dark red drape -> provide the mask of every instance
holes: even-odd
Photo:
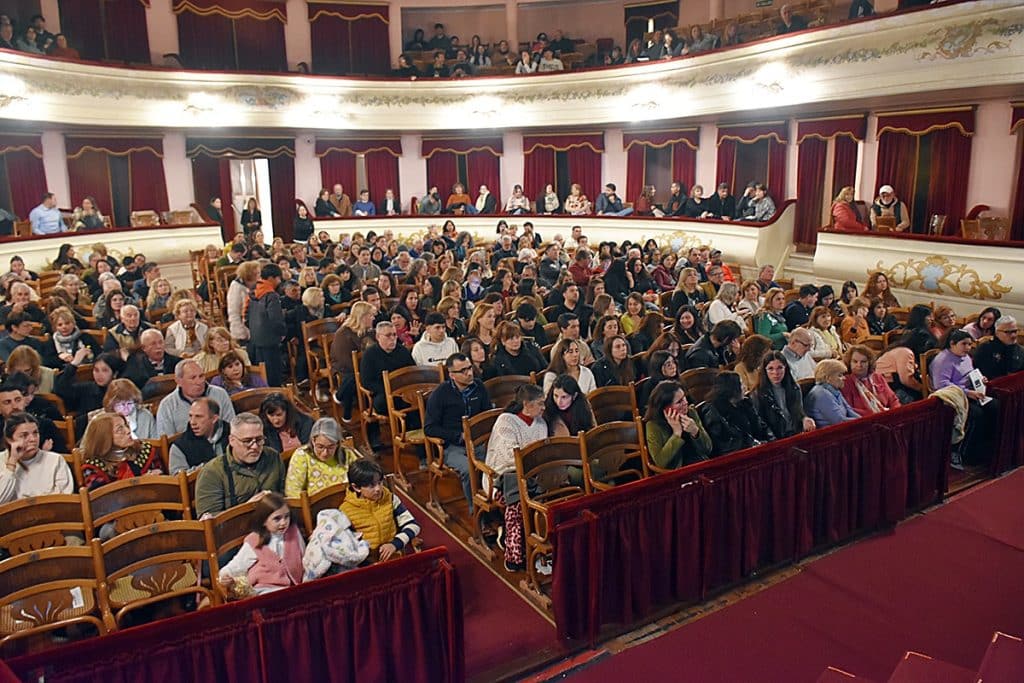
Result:
[[[222,235],[225,241],[229,241],[234,235],[236,231],[232,201],[232,189],[230,169],[230,158],[217,158],[205,155],[197,155],[192,158],[193,181],[196,201],[205,211],[213,198],[218,197],[222,199],[222,210],[223,224]]]
[[[147,150],[129,153],[131,192],[131,211],[152,210],[160,212],[169,210],[169,206],[163,162],[161,158]]]
[[[905,203],[912,213],[919,140],[917,137],[895,132],[885,132],[878,137],[878,154],[875,191],[884,184],[893,186],[897,197]]]
[[[69,188],[72,196],[68,199],[71,206],[79,206],[83,198],[87,196],[95,197],[97,204],[97,209],[105,215],[112,215],[113,209],[113,199],[110,172],[107,153],[100,151],[83,151],[77,157],[68,159]]]
[[[673,145],[672,150],[672,167],[673,179],[678,181],[684,189],[691,188],[696,181],[696,150],[688,144],[684,142],[678,142]]]
[[[960,221],[967,212],[967,179],[970,175],[971,138],[963,135],[955,128],[944,128],[930,132],[931,148],[931,164],[927,214],[929,218],[932,214],[946,215],[945,234],[955,235],[960,233]]]
[[[308,2],[308,15],[311,26],[313,69],[315,73],[332,74],[387,74],[390,69],[389,38],[389,10],[387,5],[320,3]]]
[[[786,170],[787,144],[773,138],[769,140],[768,173],[765,183],[768,187],[770,194],[775,198],[777,205],[786,199]]]
[[[502,192],[500,174],[500,157],[489,150],[479,150],[466,153],[467,181],[470,187],[466,189],[472,198],[476,198],[480,185],[486,185],[498,204],[499,211],[503,208],[501,201]],[[531,196],[531,206],[533,200]]]
[[[840,189],[847,186],[855,186],[858,146],[858,141],[846,135],[839,135],[834,138],[833,184],[831,196],[835,197]]]
[[[230,683],[265,681],[409,681],[413,683],[437,683],[464,680],[463,613],[460,584],[444,548],[438,548],[258,597],[147,624],[110,635],[11,660],[8,664],[21,680],[84,681],[197,681],[214,679]]]
[[[451,192],[453,184],[458,181],[458,166],[457,155],[452,152],[434,152],[427,160],[427,180],[428,188],[434,186],[438,188],[442,203],[446,201],[447,197]]]
[[[737,141],[728,139],[721,141],[718,145],[716,175],[717,183],[728,183],[733,192],[739,194],[741,189],[736,187],[735,180],[736,150]]]
[[[566,152],[570,181],[580,184],[584,193],[593,202],[603,186],[601,166],[601,154],[586,146],[572,147]]]
[[[105,0],[104,30],[107,37],[106,44],[107,58],[114,60],[146,64],[151,62],[146,15],[147,9],[140,0]],[[63,30],[63,13],[61,17]]]
[[[627,156],[627,161],[626,184],[624,195],[626,201],[635,202],[640,195],[645,183],[646,159],[647,145],[635,144],[628,149]]]
[[[536,147],[524,155],[524,181],[525,191],[532,200],[539,196],[545,189],[546,184],[550,183],[556,186],[557,193],[562,197],[567,196],[570,188],[557,187],[557,175],[555,155],[555,150],[548,147]]]
[[[26,219],[33,208],[41,203],[42,196],[47,190],[45,171],[41,157],[27,149],[10,149],[0,154],[0,159],[6,166],[6,177],[8,181],[12,211],[21,218]],[[61,205],[70,205],[70,198],[57,198]]]
[[[293,234],[293,223],[296,211],[295,164],[295,157],[287,155],[279,155],[268,159],[270,188],[274,235],[282,237],[286,243],[291,242]]]
[[[1016,240],[1024,240],[1024,134],[1017,132],[1018,144],[1018,162],[1017,177],[1015,186],[1013,210],[1011,220],[1011,239]]]
[[[365,154],[365,169],[368,187],[371,192],[371,198],[376,204],[384,200],[386,189],[392,189],[397,197],[401,198],[399,183],[399,173],[398,158],[388,151],[375,151]]]
[[[231,19],[219,15],[201,16],[188,12],[181,12],[177,17],[179,44],[179,54],[185,67],[194,69],[231,70],[236,69],[233,41],[233,24]]]
[[[823,202],[825,167],[827,148],[827,141],[817,137],[807,137],[798,146],[797,201],[794,234],[794,242],[798,245],[815,245],[818,231],[821,226]]]
[[[277,72],[287,71],[287,61],[285,47],[285,35],[284,26],[280,21],[249,18],[234,19],[234,28],[237,64],[238,70]]]
[[[69,46],[77,49],[81,57],[86,60],[100,61],[106,57],[104,46],[104,26],[102,8],[103,0],[59,0],[58,5],[61,29],[68,39]]]
[[[995,453],[992,459],[992,474],[998,475],[1024,464],[1024,420],[1019,419],[1024,412],[1024,372],[1019,372],[993,380],[989,386],[987,393],[1000,401],[997,429],[999,435]]]
[[[226,242],[232,240],[238,229],[238,225],[234,211],[233,196],[233,188],[231,174],[231,160],[227,158],[217,158],[220,195],[222,202],[223,229],[222,233]]]
[[[332,150],[320,157],[321,174],[323,186],[328,190],[332,190],[334,184],[341,184],[345,193],[351,195],[359,190],[355,186],[357,181],[356,160],[356,155],[350,152]]]

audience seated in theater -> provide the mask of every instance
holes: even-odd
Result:
[[[546,215],[558,214],[563,212],[562,203],[554,189],[552,183],[546,183],[544,190],[536,200],[536,213]]]
[[[860,344],[871,335],[871,329],[868,320],[870,305],[867,299],[858,297],[851,302],[847,308],[847,314],[841,320],[841,336],[844,344]]]
[[[793,13],[789,5],[784,5],[780,8],[779,15],[780,19],[777,29],[776,34],[781,35],[806,29],[808,26],[807,20],[801,16]]]
[[[545,404],[543,417],[547,424],[549,436],[574,436],[594,428],[596,423],[592,408],[585,392],[571,375],[563,374],[554,379],[549,389],[545,390]]]
[[[278,492],[264,492],[253,498],[256,503],[250,518],[251,531],[230,561],[219,569],[218,582],[233,597],[244,597],[264,594],[299,584],[304,580],[303,557],[306,546],[298,527],[294,522],[289,505]]]
[[[405,50],[410,51],[423,51],[429,49],[430,42],[425,37],[424,31],[420,28],[415,28],[413,35],[412,40],[405,44]]]
[[[630,357],[628,341],[620,333],[604,340],[603,351],[603,357],[596,361],[592,368],[596,384],[598,388],[610,386],[623,386],[627,387],[638,379],[638,374]]]
[[[373,408],[377,413],[386,415],[388,411],[383,381],[383,374],[416,364],[408,348],[398,343],[398,336],[394,324],[390,322],[379,322],[375,329],[375,344],[371,345],[363,352],[360,362],[360,374],[363,385],[373,398]]]
[[[570,188],[570,193],[566,198],[564,204],[564,209],[566,213],[576,216],[583,215],[588,215],[592,213],[592,205],[590,201],[582,191],[582,187],[577,183],[573,183]]]
[[[963,329],[968,332],[975,341],[977,341],[984,337],[990,337],[994,335],[995,329],[995,323],[1002,315],[999,309],[991,306],[983,308],[976,320],[965,325]]]
[[[404,53],[399,55],[396,68],[392,70],[392,75],[399,77],[409,78],[414,80],[422,75],[419,70],[412,61],[409,55]]]
[[[109,385],[103,399],[102,411],[118,414],[125,418],[131,432],[132,437],[138,439],[157,439],[162,435],[158,432],[156,420],[148,407],[144,405],[141,392],[129,379],[113,379]]]
[[[684,216],[690,218],[706,218],[711,216],[709,201],[704,199],[703,194],[703,186],[696,184],[691,188],[689,198],[687,198],[683,211]]]
[[[898,345],[909,347],[914,353],[919,359],[926,351],[937,347],[937,340],[931,330],[931,322],[932,312],[930,307],[924,304],[916,304],[911,308],[903,336]]]
[[[687,46],[688,54],[697,54],[715,49],[718,45],[719,37],[712,33],[704,33],[701,26],[694,24],[690,30],[690,41]]]
[[[537,69],[537,65],[534,60],[533,56],[529,50],[522,50],[519,54],[519,58],[515,63],[515,73],[518,75],[535,73]]]
[[[674,315],[684,307],[702,308],[709,300],[708,293],[700,284],[698,271],[694,268],[684,267],[679,272],[679,276],[669,306],[670,310]]]
[[[857,419],[859,416],[847,401],[842,392],[844,386],[847,370],[842,361],[831,359],[824,359],[816,367],[814,373],[815,384],[805,397],[804,401],[806,414],[813,419],[817,427],[821,428]]]
[[[18,311],[8,315],[4,324],[8,334],[0,339],[0,361],[6,362],[16,349],[23,346],[31,348],[41,355],[44,350],[42,344],[31,336],[34,324],[25,311]],[[46,349],[48,357],[52,357],[51,349]]]
[[[229,395],[256,388],[267,388],[267,382],[260,376],[252,372],[251,366],[247,365],[239,354],[234,351],[228,351],[221,357],[218,367],[218,374],[210,380],[210,386],[223,388]]]
[[[376,215],[376,205],[371,201],[369,189],[361,189],[359,193],[357,201],[353,205],[353,215],[362,217],[367,216],[372,216]]]
[[[861,231],[867,231],[869,228],[860,221],[856,211],[853,206],[854,196],[854,188],[851,186],[845,186],[839,191],[832,204],[830,211],[834,228],[842,230]]]
[[[100,230],[105,228],[105,221],[104,217],[97,208],[96,201],[92,196],[87,196],[82,201],[81,206],[76,208],[73,213],[72,222],[73,229],[78,232],[96,230]]]
[[[229,352],[233,352],[247,368],[251,363],[245,349],[241,348],[228,332],[226,328],[217,326],[210,328],[203,343],[202,350],[191,359],[199,364],[204,373],[219,370],[221,359]]]
[[[956,328],[956,315],[952,308],[946,305],[939,305],[933,309],[930,329],[936,340],[940,341]]]
[[[719,290],[725,280],[724,268],[720,265],[708,265],[706,271],[708,280],[700,285],[706,296],[707,301],[712,302],[717,298]]]
[[[259,417],[250,413],[241,413],[230,420],[229,448],[223,457],[215,457],[202,466],[196,483],[195,498],[195,510],[200,516],[213,515],[250,500],[267,491],[282,493],[284,489],[285,466],[278,452],[266,446],[263,423]]]
[[[436,186],[431,186],[425,196],[419,202],[419,214],[424,215],[439,215],[442,211],[442,206],[439,195],[439,192]]]
[[[315,207],[314,212],[316,217],[341,217],[333,203],[330,191],[326,188],[322,188],[318,194],[318,197],[315,203]]]
[[[626,216],[631,215],[633,211],[632,207],[624,207],[621,198],[619,198],[616,192],[616,185],[613,183],[607,183],[604,187],[603,191],[597,198],[595,209],[596,215]]]
[[[403,552],[420,533],[420,526],[401,500],[388,489],[384,482],[384,471],[376,461],[361,457],[348,468],[349,492],[341,506],[341,510],[351,520],[353,531],[361,533],[364,540],[369,544],[370,559],[386,561]]]
[[[402,211],[400,201],[393,189],[387,187],[383,198],[380,203],[377,211],[377,215],[392,216],[397,215],[401,215]]]
[[[683,306],[677,311],[671,331],[667,333],[678,348],[696,343],[706,331],[699,310],[692,306]],[[684,364],[681,351],[679,357],[681,368]]]
[[[448,336],[446,332],[444,315],[433,312],[426,315],[423,334],[419,340],[415,343],[412,349],[412,357],[417,365],[436,365],[443,362],[450,356],[458,350],[457,344],[454,339]]]
[[[849,369],[849,373],[846,377],[842,389],[843,396],[858,415],[865,416],[896,408],[902,404],[883,376],[875,370],[876,354],[866,346],[855,344],[848,349],[843,359],[844,363]]]
[[[46,313],[33,298],[33,289],[24,282],[17,281],[10,284],[8,301],[0,309],[0,321],[5,321],[12,312],[23,312],[32,322],[41,323],[46,322]],[[12,259],[12,268],[21,262],[20,258],[16,261]]]
[[[1018,342],[1018,323],[1014,317],[1007,315],[1002,315],[995,321],[993,338],[985,341],[978,345],[974,355],[974,365],[984,376],[993,379],[1024,370],[1024,350]]]
[[[41,447],[40,431],[37,419],[27,412],[17,411],[3,418],[2,433],[5,450],[0,451],[0,460],[5,466],[0,472],[0,504],[11,502],[22,498],[55,494],[73,494],[75,487],[74,478],[67,463],[61,455]]]
[[[181,360],[174,367],[175,382],[178,388],[166,396],[161,400],[157,412],[157,433],[169,436],[184,431],[188,425],[190,404],[201,397],[209,397],[219,404],[221,417],[227,421],[234,417],[235,411],[229,395],[223,388],[208,384],[200,366],[194,360]]]
[[[757,388],[761,379],[763,360],[765,356],[771,352],[771,339],[762,335],[755,334],[747,336],[742,343],[736,356],[736,363],[734,369],[740,377],[744,395],[749,394]]]
[[[46,42],[45,47],[37,44],[37,32],[32,26],[28,26],[21,35],[14,40],[15,48],[23,52],[39,55],[44,55],[51,44]]]
[[[814,308],[809,317],[807,328],[811,333],[813,342],[811,351],[811,355],[816,362],[826,358],[840,358],[845,350],[844,341],[836,330],[833,324],[833,318],[831,310],[827,306],[819,305]],[[866,323],[861,315],[860,319],[866,330]],[[860,339],[852,338],[854,343]],[[844,327],[846,319],[844,317]]]
[[[720,287],[715,298],[707,310],[707,323],[713,326],[719,322],[726,320],[732,320],[743,329],[747,326],[743,316],[734,311],[734,307],[738,294],[738,286],[733,282],[723,282]],[[711,270],[713,274],[718,266],[713,266]]]
[[[543,73],[563,71],[565,67],[561,59],[557,57],[552,49],[549,47],[541,52],[541,57],[537,65],[536,72]]]
[[[205,323],[197,319],[197,311],[194,301],[187,299],[181,299],[176,302],[173,309],[175,320],[168,328],[165,334],[166,338],[165,345],[170,354],[180,357],[192,357],[202,350],[209,328]]]
[[[686,370],[705,367],[716,368],[730,363],[738,352],[741,344],[740,339],[743,334],[742,328],[735,322],[731,320],[725,320],[715,325],[709,332],[702,335],[691,347],[686,353],[683,364]]]
[[[816,362],[811,353],[813,345],[812,333],[805,328],[799,327],[790,332],[787,343],[781,351],[786,358],[795,381],[814,377]]]
[[[871,335],[881,336],[888,332],[899,328],[899,324],[895,317],[889,313],[885,303],[880,299],[873,299],[871,302],[871,307],[867,315],[868,330]]]
[[[753,196],[749,201],[740,217],[743,221],[765,222],[771,219],[776,213],[776,206],[774,201],[768,194],[768,189],[763,183],[756,183],[753,189]]]
[[[791,331],[798,327],[806,325],[810,320],[810,315],[818,300],[819,290],[815,285],[809,284],[805,284],[800,287],[798,297],[792,301],[785,307],[784,315],[788,329]]]
[[[225,455],[229,448],[230,423],[220,418],[220,405],[210,397],[201,397],[191,403],[188,413],[188,425],[169,448],[169,468],[171,475],[181,471],[193,471],[214,459]]]
[[[515,322],[503,321],[497,330],[492,359],[497,376],[514,375],[529,375],[534,372],[540,373],[548,365],[531,337],[524,340],[523,332]]]
[[[511,195],[504,206],[505,213],[513,215],[521,215],[530,213],[531,208],[529,199],[524,193],[521,185],[515,184]]]
[[[877,219],[882,216],[892,216],[895,220],[895,230],[901,232],[906,231],[910,226],[911,216],[906,204],[897,198],[893,186],[885,184],[879,188],[879,195],[874,201],[870,209],[869,214],[872,228],[877,229]]]
[[[324,489],[334,485],[348,483],[348,471],[350,466],[361,457],[357,451],[344,445],[344,435],[338,422],[331,417],[317,419],[311,428],[309,441],[296,449],[289,459],[284,492],[288,498],[297,498],[303,492],[313,495]]]
[[[347,217],[352,215],[352,203],[348,195],[344,193],[344,187],[339,183],[333,186],[333,190],[329,198],[329,200],[334,209],[334,213],[338,216],[343,217]]]
[[[932,391],[950,387],[957,387],[966,395],[968,402],[968,414],[964,440],[954,449],[953,466],[982,464],[991,458],[997,433],[996,422],[999,411],[999,400],[985,395],[985,391],[975,389],[968,377],[975,368],[970,354],[974,346],[974,340],[964,330],[954,330],[944,338],[940,352],[930,362],[928,369]],[[983,374],[982,381],[988,380]]]
[[[736,210],[736,202],[734,197],[730,193],[730,189],[729,184],[724,182],[719,184],[715,193],[705,202],[706,206],[703,217],[709,218],[713,218],[730,221],[734,218]]]
[[[140,348],[127,358],[126,365],[123,376],[129,379],[142,389],[144,398],[149,398],[152,394],[148,392],[153,388],[147,386],[148,381],[154,376],[173,373],[175,367],[181,359],[166,352],[163,337],[157,329],[143,330],[139,337]]]
[[[637,402],[638,408],[641,412],[646,409],[652,392],[659,383],[666,381],[677,383],[679,376],[679,363],[678,354],[672,351],[678,347],[670,346],[666,348],[660,348],[647,354],[646,364],[648,371],[646,379],[637,386]],[[667,335],[664,339],[671,339]]]
[[[772,351],[765,356],[761,363],[760,378],[757,386],[750,397],[757,412],[778,438],[789,437],[815,428],[814,420],[805,415],[801,390],[793,378],[788,362],[782,352]]]
[[[445,203],[444,212],[458,215],[467,214],[471,215],[476,214],[476,208],[470,197],[465,190],[465,186],[460,182],[456,182],[452,187],[452,191]]]
[[[588,394],[597,387],[595,378],[591,370],[582,363],[582,350],[586,345],[576,338],[560,338],[551,351],[551,360],[543,377],[543,387],[545,394],[549,393],[557,378],[564,375],[572,378],[584,394]],[[578,321],[574,319],[564,321],[571,324],[574,329],[569,334],[578,334]],[[567,330],[563,328],[563,337]]]
[[[740,379],[736,372],[722,371],[715,379],[714,387],[708,400],[701,405],[697,411],[711,441],[713,455],[719,456],[774,440],[775,436],[754,408],[751,400],[743,395]]]
[[[17,373],[25,373],[37,387],[40,393],[53,393],[57,374],[54,369],[43,365],[41,355],[35,348],[22,344],[13,349],[8,356],[4,371],[5,376],[10,377]]]
[[[162,474],[162,462],[150,443],[133,438],[126,420],[123,416],[113,413],[103,412],[90,420],[80,445],[82,456],[82,474],[84,487],[92,490],[115,481],[150,474]],[[101,528],[101,538],[112,536],[114,529]]]
[[[656,383],[647,405],[644,422],[645,439],[651,458],[658,467],[672,469],[707,460],[713,451],[713,445],[696,409],[690,405],[681,386],[673,381],[666,380]]]

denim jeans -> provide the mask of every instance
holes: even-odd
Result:
[[[471,513],[473,509],[472,490],[470,480],[470,473],[467,453],[465,447],[461,445],[452,444],[445,446],[444,453],[444,460],[446,465],[458,473],[469,508]],[[483,459],[485,456],[481,449],[477,449],[475,455],[478,460]]]

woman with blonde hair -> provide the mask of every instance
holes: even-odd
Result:
[[[145,306],[148,315],[156,311],[168,308],[169,302],[174,290],[170,282],[167,278],[161,277],[153,281],[150,287]]]
[[[733,310],[733,306],[739,293],[739,289],[734,282],[723,282],[715,299],[710,305],[707,311],[707,318],[708,326],[712,327],[720,321],[731,320],[737,323],[742,331],[747,328],[745,318]]]
[[[353,351],[361,351],[373,341],[374,307],[365,301],[358,301],[353,304],[345,321],[334,335],[330,348],[330,359],[332,370],[340,375],[340,384],[336,398],[342,404],[344,420],[350,419],[352,406],[356,397],[355,390],[355,370],[352,358]]]
[[[198,363],[204,372],[210,372],[218,369],[220,359],[229,351],[235,351],[247,366],[251,364],[247,352],[238,345],[226,328],[218,326],[210,328],[203,343],[201,351],[194,356],[193,360]]]
[[[839,191],[832,204],[830,212],[831,214],[834,228],[842,230],[859,231],[866,231],[870,228],[859,220],[852,203],[854,199],[854,188],[851,186],[845,186]]]
[[[592,211],[592,206],[586,195],[582,193],[581,185],[577,183],[573,183],[570,189],[570,193],[566,198],[564,205],[565,212],[571,215],[577,216],[582,215],[589,215]]]
[[[117,413],[102,412],[89,422],[80,445],[82,460],[83,483],[90,491],[118,480],[141,476],[145,474],[162,474],[162,463],[150,444],[133,438],[126,419]]]
[[[475,306],[469,323],[468,332],[468,336],[478,338],[485,346],[489,348],[493,345],[496,338],[495,332],[497,324],[495,309],[494,305],[481,302]]]
[[[680,271],[678,280],[670,302],[670,310],[674,318],[677,311],[688,306],[700,307],[707,302],[707,294],[699,285],[699,275],[697,269],[690,267],[685,267]]]
[[[143,399],[140,389],[129,379],[114,379],[110,383],[104,396],[102,408],[99,412],[114,413],[124,418],[134,439],[155,439],[160,437],[157,431],[155,418],[150,410],[143,405]]]

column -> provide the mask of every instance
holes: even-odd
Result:
[[[701,124],[699,128],[699,145],[696,155],[696,168],[695,177],[697,182],[707,188],[717,187],[717,127],[713,124]],[[733,193],[737,193],[737,188],[730,188]],[[689,187],[683,190],[688,191]]]
[[[787,199],[797,197],[798,153],[798,145],[796,144],[798,128],[797,119],[788,119],[788,142],[786,150],[786,187],[778,189],[786,191],[775,196],[780,201]]]
[[[397,66],[398,57],[402,53],[404,46],[403,31],[401,9],[401,3],[397,2],[389,2],[389,42],[391,62],[393,66]]]
[[[296,197],[303,199],[311,211],[315,205],[317,194],[323,186],[321,174],[320,161],[315,152],[315,137],[307,135],[296,137],[295,144],[295,189]]]
[[[167,188],[169,207],[173,210],[183,210],[188,208],[192,202],[196,201],[194,193],[194,184],[191,161],[186,154],[186,134],[182,132],[170,132],[163,135],[163,164]]]
[[[401,136],[403,153],[399,160],[399,175],[402,194],[402,209],[407,213],[410,209],[410,201],[412,197],[422,198],[428,189],[427,185],[426,160],[421,157],[422,142],[420,134],[404,134]]]
[[[623,133],[621,129],[615,128],[605,129],[604,138],[604,152],[602,156],[602,186],[610,182],[616,185],[618,195],[625,201],[633,201],[634,198],[625,197],[625,183],[626,177],[627,155],[623,148]]]
[[[172,0],[150,0],[150,5],[146,12],[147,31],[152,63],[158,65],[162,63],[164,54],[180,54],[180,48],[177,19],[172,10]]]
[[[500,160],[500,169],[501,187],[499,193],[495,188],[491,188],[497,196],[506,197],[511,193],[511,188],[516,184],[523,184],[525,175],[525,164],[523,150],[523,136],[521,132],[515,131],[506,131],[503,135],[503,154]],[[536,197],[530,197],[531,203]]]
[[[517,0],[505,0],[506,26],[506,38],[509,42],[511,50],[516,51],[519,42],[518,27],[518,5]]]
[[[56,34],[60,32],[60,23],[59,0],[40,0],[39,4],[39,13],[43,16],[46,21],[46,29],[51,33]],[[26,21],[31,14],[26,14],[21,17],[23,23],[27,25]],[[20,29],[24,31],[24,24]]]
[[[57,131],[46,131],[41,134],[41,142],[43,157],[43,162],[48,191],[56,195],[58,206],[74,208],[82,199],[70,197],[70,188],[65,141],[63,134]]]
[[[286,46],[286,57],[289,70],[295,70],[300,62],[304,62],[312,68],[311,30],[308,18],[307,0],[287,0],[286,9],[288,20],[284,27],[284,31]]]
[[[867,118],[865,139],[861,147],[862,153],[860,161],[861,172],[859,185],[856,189],[855,196],[863,198],[867,201],[872,201],[876,194],[877,188],[881,183],[876,183],[878,146],[878,142],[876,134],[878,124],[876,114],[869,114]]]
[[[709,0],[709,19],[720,19],[724,18],[724,0]]]

